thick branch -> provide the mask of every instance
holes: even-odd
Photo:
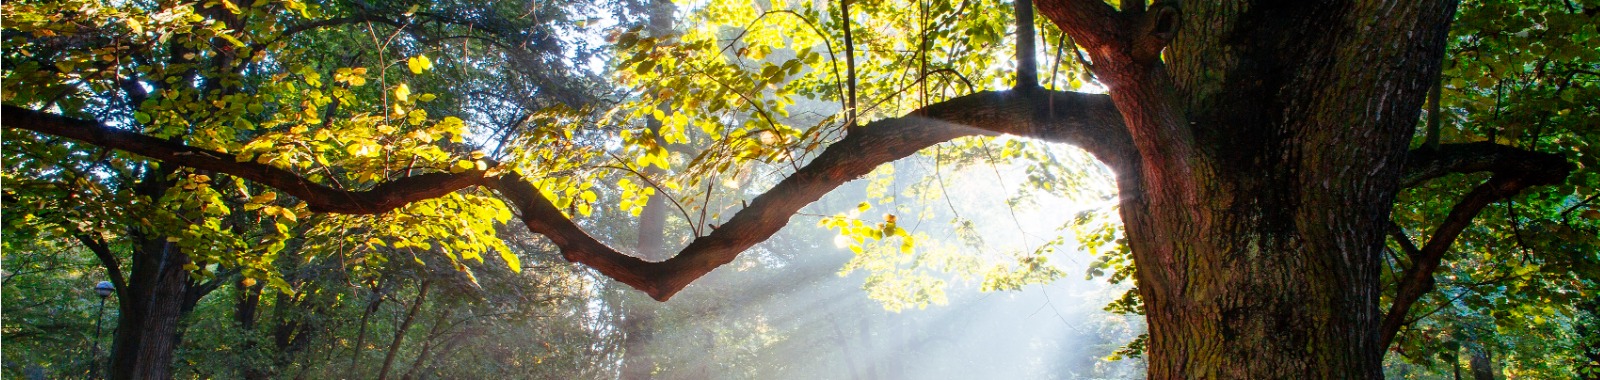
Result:
[[[1558,155],[1533,152],[1487,143],[1443,145],[1436,149],[1425,149],[1413,152],[1408,160],[1403,183],[1409,186],[1452,172],[1469,172],[1488,171],[1495,174],[1492,178],[1474,189],[1454,206],[1451,211],[1430,237],[1426,244],[1419,248],[1412,247],[1402,232],[1396,235],[1412,258],[1412,264],[1399,279],[1399,288],[1381,327],[1382,345],[1388,347],[1402,326],[1406,325],[1405,318],[1413,304],[1435,287],[1434,272],[1440,267],[1444,255],[1477,215],[1490,204],[1508,198],[1529,187],[1559,183],[1566,178],[1573,166]]]
[[[974,135],[1013,134],[1079,145],[1120,171],[1135,164],[1130,138],[1121,129],[1118,115],[1106,96],[1057,92],[1034,91],[1026,92],[986,92],[942,102],[902,118],[877,121],[829,146],[814,160],[748,204],[718,229],[693,241],[675,257],[662,262],[649,262],[623,254],[591,237],[565,216],[530,184],[513,173],[491,183],[523,213],[523,221],[532,231],[548,236],[568,260],[583,263],[612,278],[641,290],[659,300],[666,300],[699,277],[735,259],[739,253],[777,233],[795,212],[841,185],[862,176],[882,164],[902,158],[930,146],[958,137]]]
[[[1148,8],[1132,6],[1121,13],[1101,0],[1037,0],[1038,10],[1083,46],[1093,60],[1092,71],[1110,90],[1110,94],[1124,117],[1124,122],[1141,156],[1143,166],[1137,173],[1143,182],[1144,196],[1155,207],[1166,205],[1194,210],[1199,203],[1198,185],[1207,175],[1198,166],[1200,151],[1196,148],[1192,126],[1186,119],[1187,113],[1159,55],[1178,32],[1180,12],[1174,3],[1164,1],[1153,4]]]
[[[1164,1],[1157,2],[1147,9],[1141,5],[1129,6],[1120,12],[1101,0],[1043,0],[1037,3],[1038,10],[1085,48],[1095,60],[1096,68],[1146,65],[1159,60],[1161,52],[1175,36],[1179,26],[1180,13],[1176,3]]]
[[[733,260],[739,253],[779,231],[796,211],[839,186],[864,175],[880,165],[902,158],[932,145],[962,136],[1010,134],[1078,145],[1121,173],[1140,165],[1132,143],[1110,98],[1100,95],[1037,90],[978,93],[946,101],[912,112],[910,116],[879,121],[827,147],[817,158],[754,200],[711,234],[696,239],[677,256],[662,262],[648,262],[623,254],[588,235],[529,182],[516,173],[485,179],[480,171],[456,175],[430,174],[399,179],[365,192],[344,192],[313,183],[281,169],[249,162],[239,164],[226,154],[194,148],[89,122],[5,106],[5,127],[14,127],[83,140],[96,145],[126,150],[175,164],[228,173],[273,187],[312,203],[315,210],[341,213],[380,212],[411,201],[438,196],[468,186],[482,184],[495,188],[522,212],[522,221],[531,231],[548,236],[568,260],[591,266],[604,274],[664,301],[702,275]]]
[[[312,211],[352,214],[371,214],[382,213],[415,201],[434,198],[471,186],[483,184],[485,172],[474,170],[455,174],[439,173],[421,174],[389,181],[365,191],[345,191],[318,184],[287,170],[251,161],[240,162],[230,154],[190,146],[141,134],[109,127],[97,122],[67,117],[6,105],[1,116],[5,128],[16,128],[80,140],[98,146],[122,150],[173,164],[234,175],[278,189],[306,202]]]
[[[1036,4],[1039,11],[1093,54],[1106,49],[1122,50],[1127,45],[1121,42],[1127,33],[1116,9],[1101,0],[1041,0]]]
[[[1488,142],[1449,144],[1439,145],[1437,149],[1422,148],[1410,152],[1400,181],[1402,188],[1410,188],[1432,179],[1455,173],[1491,172],[1497,175],[1510,175],[1529,176],[1531,180],[1553,183],[1560,181],[1573,169],[1572,164],[1560,155],[1529,151]]]

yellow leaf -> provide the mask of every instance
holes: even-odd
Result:
[[[431,62],[428,57],[424,55],[410,58],[407,61],[408,69],[414,74],[421,74],[425,71],[431,68]]]
[[[400,83],[394,91],[395,95],[400,102],[409,101],[410,96],[411,92],[408,85],[404,83]]]
[[[516,273],[520,273],[522,269],[521,266],[520,259],[515,254],[508,252],[504,250],[497,250],[500,254],[502,259],[506,261],[508,266]]]
[[[267,192],[262,194],[255,196],[250,199],[250,203],[266,203],[274,201],[276,198],[276,192]]]

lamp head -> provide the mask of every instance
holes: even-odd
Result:
[[[102,298],[108,297],[111,293],[115,292],[115,288],[113,284],[109,281],[102,281],[96,284],[95,289],[96,293]]]

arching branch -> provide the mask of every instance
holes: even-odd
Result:
[[[371,190],[355,192],[337,190],[308,181],[288,171],[251,162],[237,162],[228,154],[190,147],[85,121],[6,106],[3,125],[82,140],[97,145],[120,149],[171,163],[231,174],[277,188],[313,204],[315,210],[344,213],[380,213],[412,201],[436,197],[474,184],[493,187],[522,213],[522,222],[532,231],[546,236],[561,249],[566,259],[593,267],[606,275],[664,301],[704,274],[735,259],[741,252],[775,234],[801,208],[843,184],[863,176],[875,168],[941,142],[963,136],[1010,134],[1081,146],[1120,173],[1139,165],[1131,140],[1120,122],[1121,116],[1105,95],[1037,90],[978,93],[935,104],[901,118],[881,120],[828,146],[819,156],[752,201],[714,232],[694,240],[680,254],[663,262],[649,262],[623,254],[588,235],[517,172],[487,179],[481,171],[457,174],[434,173],[404,178],[380,185]]]
[[[1126,168],[1135,165],[1131,142],[1120,126],[1118,115],[1106,96],[1063,92],[1006,92],[980,93],[947,101],[910,113],[915,116],[876,121],[826,148],[818,157],[758,197],[710,234],[697,238],[673,258],[660,262],[648,262],[622,253],[594,239],[569,220],[536,189],[513,174],[504,176],[492,185],[523,213],[523,222],[533,231],[547,236],[561,249],[566,259],[593,267],[607,276],[639,289],[659,300],[665,300],[711,270],[734,260],[741,252],[777,233],[796,212],[839,186],[864,175],[880,165],[902,158],[933,145],[962,136],[1008,134],[1034,137],[1049,141],[1070,143],[1083,147],[1114,168]]]
[[[1424,148],[1410,153],[1402,181],[1403,186],[1414,186],[1424,181],[1451,173],[1492,172],[1494,177],[1475,188],[1456,204],[1421,248],[1414,247],[1401,231],[1396,237],[1407,250],[1413,262],[1399,278],[1399,288],[1381,326],[1382,347],[1388,347],[1403,326],[1409,310],[1421,297],[1435,289],[1434,272],[1441,266],[1443,257],[1476,216],[1489,205],[1500,200],[1509,198],[1532,186],[1556,184],[1565,179],[1573,167],[1559,155],[1534,152],[1484,142],[1480,143],[1442,145],[1437,148]]]

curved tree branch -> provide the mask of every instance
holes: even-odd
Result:
[[[252,162],[236,162],[230,155],[178,144],[135,133],[113,129],[98,123],[5,106],[4,126],[77,139],[97,145],[124,150],[175,164],[231,174],[279,189],[308,202],[317,211],[344,213],[373,213],[386,211],[409,202],[439,196],[476,184],[494,188],[522,213],[521,220],[532,231],[546,236],[563,251],[564,258],[593,267],[605,275],[639,289],[663,302],[708,271],[734,260],[741,252],[777,233],[799,209],[845,183],[861,177],[882,164],[902,158],[930,146],[962,136],[1008,134],[1072,144],[1085,149],[1120,173],[1140,165],[1131,140],[1120,122],[1121,116],[1106,95],[1036,90],[1029,91],[982,92],[935,104],[900,118],[877,121],[829,146],[815,159],[755,199],[712,233],[695,239],[680,254],[663,262],[649,262],[621,253],[588,235],[517,172],[489,178],[482,172],[424,174],[388,182],[366,191],[340,191],[307,180],[289,171]]]
[[[649,262],[621,253],[585,233],[526,181],[511,173],[491,184],[523,213],[523,222],[534,232],[548,236],[562,251],[565,258],[597,269],[603,274],[645,292],[658,300],[666,300],[699,277],[733,260],[743,251],[777,233],[797,211],[841,185],[862,176],[881,165],[902,158],[930,146],[959,137],[975,135],[1012,134],[1081,146],[1119,171],[1136,165],[1131,141],[1121,129],[1120,117],[1104,95],[1035,91],[981,92],[911,112],[911,116],[877,121],[829,146],[815,159],[755,199],[712,233],[695,239],[673,258],[660,262]],[[1070,112],[1054,113],[1052,109]]]
[[[1441,145],[1437,149],[1426,148],[1411,152],[1402,179],[1402,185],[1408,187],[1451,173],[1492,172],[1494,176],[1474,189],[1459,201],[1422,247],[1414,247],[1397,226],[1391,228],[1413,262],[1399,278],[1399,288],[1381,326],[1382,347],[1387,347],[1392,343],[1400,328],[1407,324],[1406,317],[1410,309],[1421,297],[1435,288],[1434,272],[1441,266],[1443,256],[1482,210],[1494,202],[1511,197],[1532,186],[1556,184],[1564,180],[1574,167],[1559,155],[1527,151],[1485,142],[1478,143]]]
[[[371,214],[382,213],[415,201],[439,197],[464,188],[483,183],[485,171],[472,170],[454,174],[432,173],[411,176],[390,181],[365,191],[344,191],[314,182],[288,170],[247,160],[241,162],[230,154],[190,146],[129,131],[109,127],[97,122],[4,105],[0,117],[5,128],[15,128],[75,139],[99,146],[127,151],[168,163],[229,174],[278,189],[305,201],[312,211],[351,214]]]
[[[118,294],[125,294],[127,283],[119,261],[111,251],[109,246],[101,238],[84,233],[77,233],[72,236],[87,248],[100,260],[102,265],[107,270],[107,276],[114,286]]]

